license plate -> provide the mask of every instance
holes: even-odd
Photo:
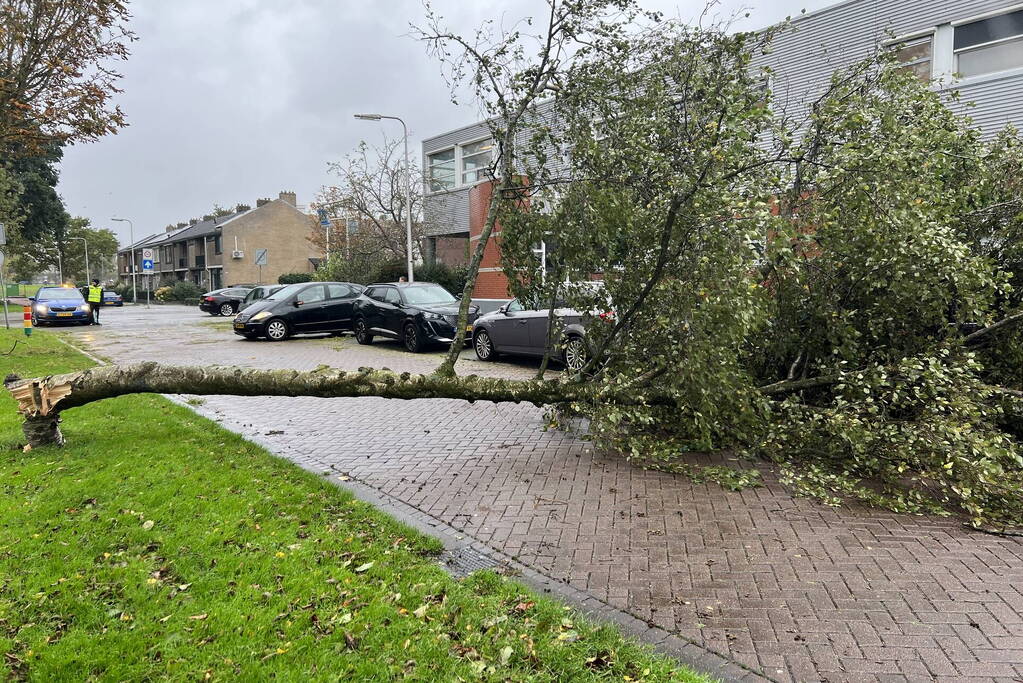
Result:
[[[72,317],[73,314],[70,312],[60,312],[56,313],[57,317]]]
[[[245,328],[245,324],[243,323],[234,323],[234,328],[237,329],[243,329]]]
[[[468,324],[466,328],[466,332],[472,332],[473,330],[473,326],[472,324]]]

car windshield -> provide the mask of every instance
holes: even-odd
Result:
[[[448,303],[455,302],[456,298],[443,288],[437,285],[427,285],[423,286],[402,287],[401,291],[406,303],[411,304],[427,304]]]
[[[77,289],[69,288],[41,288],[36,295],[36,299],[74,299],[83,300],[82,294]]]
[[[300,284],[287,285],[265,299],[269,301],[282,301],[287,299],[307,286],[304,282]]]

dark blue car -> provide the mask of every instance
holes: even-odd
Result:
[[[92,320],[91,308],[79,290],[68,287],[41,287],[35,297],[29,297],[32,304],[32,322],[34,326],[51,323],[91,324]]]

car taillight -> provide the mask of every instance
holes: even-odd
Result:
[[[213,302],[215,300],[214,297],[205,297],[205,301],[209,302]]]

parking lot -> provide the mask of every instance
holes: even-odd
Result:
[[[359,481],[592,596],[779,680],[1019,680],[1023,675],[1023,548],[1022,540],[965,530],[960,520],[900,515],[858,507],[832,508],[789,496],[767,467],[764,486],[735,493],[673,475],[636,468],[616,455],[598,453],[579,435],[543,428],[543,410],[529,405],[467,403],[454,400],[331,399],[206,396],[198,410],[303,466]],[[387,367],[397,371],[426,372],[434,369],[444,351],[408,354],[395,342],[380,341],[359,347],[350,336],[298,338],[278,343],[243,340],[232,333],[229,321],[178,306],[104,308],[101,327],[67,328],[68,339],[102,357],[120,363],[152,360],[172,364],[211,364],[308,370],[324,364],[342,368]],[[537,362],[482,364],[467,350],[458,364],[458,372],[526,379],[536,373]],[[740,465],[724,456],[693,455],[692,462]]]

